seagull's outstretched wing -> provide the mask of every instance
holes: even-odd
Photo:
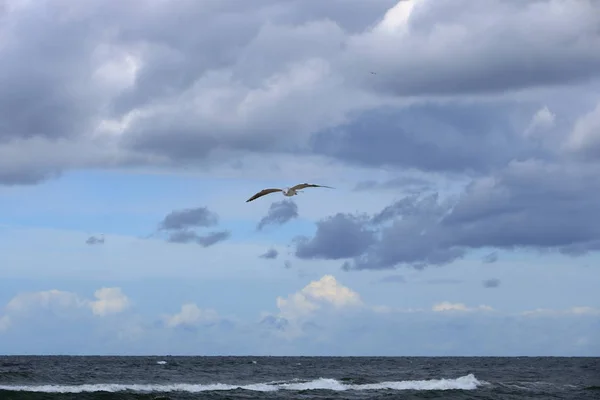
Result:
[[[321,185],[313,184],[303,183],[294,186],[290,189],[297,190],[299,190],[310,187],[320,187],[329,188],[333,189],[333,187]]]
[[[249,202],[254,200],[265,195],[276,192],[280,191],[284,191],[281,189],[270,188],[268,189],[264,189],[261,191],[257,193],[247,200],[246,202]]]

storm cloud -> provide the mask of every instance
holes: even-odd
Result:
[[[312,239],[302,236],[295,239],[296,245],[295,255],[299,258],[304,259],[326,258],[327,259],[339,259],[351,257],[359,255],[367,249],[375,240],[374,232],[365,225],[366,221],[364,218],[346,214],[339,213],[335,215],[317,223],[317,231],[315,235]]]
[[[412,177],[400,177],[392,179],[383,182],[379,182],[374,180],[367,180],[358,182],[355,186],[354,190],[357,191],[382,190],[391,189],[401,189],[419,192],[429,189],[431,187],[431,183],[426,180]]]
[[[315,236],[295,239],[297,258],[343,260],[344,269],[386,269],[405,264],[417,268],[452,263],[474,249],[520,249],[554,251],[576,256],[600,249],[600,231],[591,218],[600,211],[599,153],[600,101],[600,2],[592,1],[543,0],[526,3],[508,0],[424,0],[351,2],[289,1],[266,0],[252,5],[229,0],[200,5],[189,1],[172,4],[127,0],[117,3],[92,0],[84,7],[73,1],[20,3],[2,11],[0,84],[0,185],[36,184],[59,176],[65,170],[145,166],[200,170],[224,161],[239,162],[240,155],[252,155],[263,161],[273,154],[298,161],[314,156],[343,167],[350,176],[357,165],[374,173],[387,169],[396,180],[363,179],[356,189],[410,190],[373,215],[340,213],[317,222]],[[171,242],[211,245],[226,238],[229,231],[216,229],[200,235],[196,229],[218,226],[218,217],[204,208],[175,211],[164,218],[159,228]],[[256,228],[284,224],[299,216],[296,204],[284,201],[273,204]],[[446,196],[437,183],[454,177],[471,183]],[[423,183],[401,177],[412,171],[427,176]]]
[[[592,0],[574,2],[542,0],[524,5],[518,1],[488,0],[466,7],[466,0],[354,1],[262,1],[251,6],[228,0],[208,5],[185,1],[174,4],[127,0],[117,3],[91,0],[83,7],[72,1],[7,5],[3,12],[0,79],[3,89],[0,97],[0,184],[35,184],[58,176],[66,169],[148,166],[205,166],[218,159],[236,160],[240,153],[305,155],[318,154],[352,164],[417,168],[425,171],[489,173],[515,158],[543,156],[550,150],[520,134],[528,128],[531,116],[547,102],[564,112],[555,121],[573,121],[584,108],[591,111],[598,99],[579,95],[577,104],[566,104],[563,94],[566,86],[592,91],[600,74],[600,4]],[[567,150],[583,159],[598,159],[592,134],[578,133]],[[591,115],[576,132],[592,132],[595,119]]]
[[[318,223],[315,237],[298,242],[296,255],[301,258],[309,257],[334,260],[345,258],[344,269],[387,269],[406,264],[420,269],[430,265],[444,265],[463,257],[469,250],[487,248],[510,250],[523,249],[542,251],[555,251],[570,255],[579,255],[600,249],[600,229],[591,216],[600,214],[600,170],[575,164],[556,164],[531,160],[522,162],[511,162],[506,168],[491,176],[477,179],[467,186],[460,195],[441,198],[439,194],[415,195],[404,197],[369,218],[359,218],[339,214]]]

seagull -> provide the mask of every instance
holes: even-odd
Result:
[[[333,187],[321,185],[313,184],[303,183],[294,186],[290,188],[280,189],[276,188],[272,188],[264,189],[254,195],[245,202],[249,202],[254,200],[265,195],[276,192],[282,192],[283,196],[289,197],[297,195],[300,190],[305,188],[312,187],[319,187],[335,189]]]

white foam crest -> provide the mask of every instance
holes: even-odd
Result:
[[[194,393],[208,391],[224,391],[242,389],[251,391],[268,392],[282,390],[291,390],[295,391],[308,390],[330,390],[335,391],[360,390],[473,390],[484,383],[477,380],[472,374],[454,379],[445,379],[394,381],[369,384],[344,384],[334,379],[321,378],[307,382],[285,383],[260,383],[244,385],[234,385],[218,383],[212,384],[101,384],[16,386],[0,385],[0,390],[28,392],[59,393],[110,392],[121,392],[125,391],[142,392],[185,392]]]
[[[470,374],[465,376],[454,379],[413,380],[405,381],[394,381],[369,384],[344,384],[334,379],[325,379],[323,378],[308,382],[300,383],[291,383],[278,385],[283,389],[294,390],[313,390],[322,389],[338,391],[351,390],[432,390],[473,390],[484,383],[477,380],[473,374]]]

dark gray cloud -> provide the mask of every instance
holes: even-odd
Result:
[[[225,240],[230,237],[230,231],[217,231],[211,232],[205,235],[201,235],[197,238],[196,242],[204,247],[208,247]]]
[[[390,39],[386,31],[356,38],[349,45],[353,66],[348,68],[352,77],[379,92],[402,96],[435,95],[453,95],[457,93],[477,94],[516,90],[530,87],[551,86],[586,81],[600,75],[600,33],[597,28],[600,23],[600,4],[593,1],[583,1],[572,4],[562,12],[556,13],[555,2],[548,0],[537,1],[525,7],[518,1],[494,0],[482,1],[473,6],[469,0],[440,0],[416,5],[404,32],[400,27],[397,37]],[[367,77],[360,73],[367,68],[378,73]],[[556,43],[564,44],[558,51]],[[569,22],[578,25],[570,27]],[[345,61],[351,63],[349,56]]]
[[[482,283],[485,288],[495,288],[499,287],[501,282],[499,279],[495,278],[491,278],[491,279],[484,280]]]
[[[104,236],[102,235],[98,236],[100,237],[92,236],[91,236],[86,240],[86,244],[90,245],[103,244],[104,244],[105,240]]]
[[[346,161],[352,164],[371,167],[385,165],[400,167],[412,167],[429,172],[486,172],[504,165],[514,158],[543,154],[541,149],[525,139],[517,126],[522,125],[524,130],[536,109],[529,105],[527,112],[515,108],[524,106],[503,102],[481,103],[421,103],[408,106],[371,110],[357,115],[345,124],[316,134],[313,140],[314,152]],[[519,120],[521,124],[515,124],[515,120]]]
[[[19,42],[12,42],[0,49],[0,56],[3,61],[0,67],[0,85],[3,89],[0,93],[0,144],[15,139],[28,139],[36,137],[60,138],[73,136],[90,130],[103,97],[101,88],[89,78],[93,71],[91,61],[95,46],[102,37],[102,29],[96,24],[88,24],[80,18],[75,17],[64,23],[58,23],[56,18],[67,10],[62,8],[57,4],[39,4],[31,8],[26,7],[19,12],[9,12],[2,16],[6,37],[19,37]]]
[[[200,235],[192,230],[178,230],[170,234],[168,238],[168,242],[173,243],[196,243],[204,247],[208,247],[225,240],[230,237],[230,231],[217,231],[211,232],[205,235]]]
[[[75,138],[87,140],[105,118],[119,119],[138,109],[159,104],[173,105],[172,112],[183,107],[172,103],[185,92],[235,89],[238,82],[243,90],[260,86],[270,77],[289,65],[339,51],[346,33],[361,31],[382,15],[395,1],[389,0],[365,3],[336,0],[324,4],[316,0],[282,2],[271,0],[264,0],[250,6],[234,0],[224,0],[201,5],[192,1],[183,1],[176,4],[159,4],[149,0],[126,0],[118,3],[90,0],[83,9],[69,4],[21,4],[16,12],[6,8],[0,17],[6,44],[0,48],[0,87],[0,143],[28,141],[35,138],[66,139],[62,141],[47,142],[49,146],[58,147],[75,143]],[[184,154],[191,143],[201,159],[206,153],[201,146],[211,145],[210,137],[215,129],[224,134],[232,130],[214,120],[190,140],[185,140],[184,135],[193,135],[193,129],[184,128],[203,118],[198,114],[174,124],[173,114],[159,112],[152,116],[134,119],[119,144],[153,153]],[[42,174],[32,181],[30,165],[20,165],[20,170],[0,182],[34,183],[54,176]],[[72,159],[56,160],[58,169],[87,165],[74,154]],[[99,163],[105,166],[128,161],[107,152]],[[260,140],[242,139],[238,146],[260,149]],[[269,127],[261,123],[261,116],[249,120],[258,130]],[[214,144],[237,145],[225,135],[217,136],[223,138]],[[247,93],[241,92],[231,99],[239,104]],[[137,69],[135,79],[128,77],[134,63]],[[111,140],[107,137],[102,146],[112,146]],[[319,40],[331,33],[331,40]],[[230,73],[231,81],[222,81]],[[126,150],[112,148],[120,154]],[[221,71],[212,77],[210,71]],[[165,146],[165,152],[154,146]]]
[[[568,252],[572,249],[596,249],[600,235],[600,226],[590,223],[590,216],[600,212],[600,177],[598,167],[575,164],[556,164],[537,161],[512,162],[502,171],[492,177],[477,180],[467,187],[450,214],[446,216],[440,225],[445,229],[451,229],[458,233],[455,242],[459,245],[468,245],[476,248],[487,246],[508,249],[521,247],[544,248],[554,248],[562,252]]]
[[[489,264],[497,262],[499,258],[498,255],[498,254],[495,250],[484,257],[483,258],[483,262]]]
[[[40,183],[48,179],[60,176],[60,172],[51,170],[50,171],[44,170],[40,170],[36,168],[20,169],[16,168],[11,170],[0,170],[0,185],[12,186],[15,185],[31,185]]]
[[[289,200],[282,200],[284,201],[276,202],[272,203],[268,211],[267,215],[260,220],[257,226],[257,230],[262,230],[265,226],[272,225],[282,225],[298,217],[298,207],[293,201]]]
[[[167,240],[171,243],[188,243],[195,242],[199,235],[194,231],[182,229],[183,230],[177,230],[169,235]]]
[[[204,247],[208,247],[225,240],[229,238],[231,234],[228,230],[214,231],[201,235],[190,228],[200,228],[213,227],[217,225],[219,221],[218,215],[205,207],[192,208],[179,210],[175,210],[166,215],[164,219],[159,224],[159,231],[163,231],[168,232],[167,241],[171,243],[195,243]]]
[[[124,137],[123,144],[127,149],[167,157],[175,163],[198,163],[222,149],[249,150],[258,153],[283,150],[297,135],[317,128],[324,116],[335,115],[346,101],[339,99],[339,89],[332,88],[329,103],[335,111],[324,108],[327,100],[314,101],[316,93],[330,85],[320,85],[319,78],[302,89],[280,94],[270,81],[277,86],[295,85],[304,75],[304,71],[326,71],[332,54],[338,54],[348,33],[369,25],[393,2],[387,0],[371,4],[348,3],[336,8],[337,0],[326,6],[317,1],[282,3],[270,0],[251,7],[241,7],[234,1],[225,1],[222,5],[206,8],[191,2],[162,10],[161,17],[141,18],[137,16],[135,21],[125,21],[133,27],[122,27],[121,40],[134,45],[151,44],[145,55],[151,61],[142,66],[135,84],[115,100],[113,105],[114,115],[123,115],[133,109],[160,103],[166,105],[160,111],[149,113],[135,120]],[[181,103],[204,103],[205,107],[186,106]],[[250,98],[255,99],[248,108],[245,100]],[[209,93],[223,93],[217,98]],[[287,131],[286,135],[279,134],[283,128]],[[171,93],[184,94],[174,98]]]
[[[301,258],[348,259],[342,267],[347,270],[359,269],[390,269],[402,264],[420,268],[430,265],[444,265],[461,258],[468,250],[485,248],[508,249],[523,248],[544,251],[558,251],[565,254],[578,255],[600,249],[600,228],[590,216],[600,215],[600,169],[576,164],[555,164],[539,161],[512,162],[509,166],[490,177],[475,179],[459,196],[442,198],[436,193],[420,197],[413,195],[399,200],[369,218],[339,214],[319,222],[315,236],[297,243],[296,255]]]
[[[317,232],[313,238],[301,237],[296,238],[296,249],[295,254],[298,258],[305,259],[321,258],[332,259],[339,259],[357,256],[363,253],[375,240],[375,233],[365,225],[367,221],[364,216],[356,216],[348,214],[339,213],[317,223]]]
[[[260,258],[269,259],[275,259],[277,258],[279,254],[277,250],[275,249],[269,249],[268,251],[261,255],[260,254]]]
[[[600,73],[600,5],[590,1],[576,2],[561,13],[554,12],[554,2],[543,0],[526,7],[517,1],[491,0],[465,7],[466,1],[443,0],[416,5],[405,27],[378,26],[395,0],[362,1],[266,0],[246,5],[238,1],[157,3],[150,0],[125,0],[118,3],[92,0],[81,8],[70,3],[22,4],[17,11],[4,10],[1,17],[6,44],[0,48],[0,146],[0,184],[32,184],[58,176],[63,169],[139,165],[203,165],[221,157],[238,157],[232,150],[256,152],[319,153],[352,163],[373,166],[413,167],[427,171],[490,172],[514,158],[536,155],[541,150],[519,136],[534,108],[544,105],[550,92],[562,96],[568,85],[580,84],[580,90],[591,92]],[[497,94],[495,101],[470,101],[468,94]],[[420,104],[398,104],[394,97],[420,99]],[[582,109],[574,109],[556,120],[572,120]],[[526,96],[521,94],[534,87],[547,89]]]
[[[433,186],[430,182],[424,179],[407,176],[403,177],[399,177],[382,182],[380,182],[373,180],[369,180],[358,182],[354,188],[355,191],[361,191],[395,189],[401,189],[405,191],[414,191],[419,193],[429,189]]]
[[[217,225],[219,220],[217,213],[212,212],[206,207],[198,207],[198,208],[178,210],[173,211],[166,216],[160,224],[160,229],[165,230],[176,230],[194,227],[208,227]]]

